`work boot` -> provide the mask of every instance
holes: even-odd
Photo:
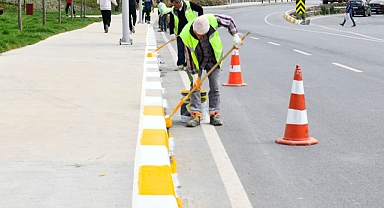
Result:
[[[177,69],[174,70],[176,71],[184,71],[185,69],[184,65],[179,65],[178,64]]]
[[[186,127],[198,127],[196,126],[200,125],[200,118],[197,114],[193,114],[193,116],[192,114],[190,120],[186,123]]]
[[[218,114],[213,114],[215,115],[211,115],[210,118],[210,124],[216,126],[221,126],[223,124],[221,120],[221,116]]]

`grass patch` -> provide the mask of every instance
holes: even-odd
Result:
[[[84,17],[78,17],[71,20],[71,18],[65,17],[65,13],[62,13],[61,22],[59,25],[58,20],[58,12],[46,12],[46,23],[45,27],[42,23],[42,12],[38,11],[34,11],[34,15],[26,15],[23,11],[22,20],[22,31],[18,30],[18,15],[17,11],[13,11],[5,10],[3,14],[0,17],[0,53],[2,53],[14,49],[34,44],[51,36],[65,32],[82,28],[86,27],[86,26],[95,22],[100,22],[102,18]]]

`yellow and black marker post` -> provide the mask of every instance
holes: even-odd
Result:
[[[305,6],[306,8],[305,4],[305,0],[296,0],[296,14],[304,14],[305,12]]]

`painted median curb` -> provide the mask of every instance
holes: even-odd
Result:
[[[181,207],[181,201],[176,192],[176,187],[179,183],[177,179],[176,170],[176,161],[173,152],[173,138],[168,133],[165,122],[165,116],[163,104],[162,93],[163,88],[161,83],[159,66],[157,57],[146,57],[144,63],[143,81],[142,90],[142,100],[138,138],[138,142],[136,150],[134,186],[133,195],[132,207],[145,208],[159,207],[160,208],[177,208]],[[152,25],[148,25],[147,40],[145,55],[157,48],[156,37]]]

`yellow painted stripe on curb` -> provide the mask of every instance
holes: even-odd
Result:
[[[164,116],[164,110],[162,106],[144,106],[144,110],[143,114],[149,116]]]
[[[141,166],[139,170],[138,186],[139,188],[139,195],[171,195],[175,196],[175,191],[174,187],[171,173],[171,169],[169,166],[165,165],[166,166]]]
[[[172,156],[170,157],[171,165],[172,174],[176,174],[177,172],[177,164],[174,156]]]
[[[144,129],[142,133],[142,135],[140,143],[142,145],[165,145],[169,150],[168,144],[168,140],[167,133],[165,129]]]

